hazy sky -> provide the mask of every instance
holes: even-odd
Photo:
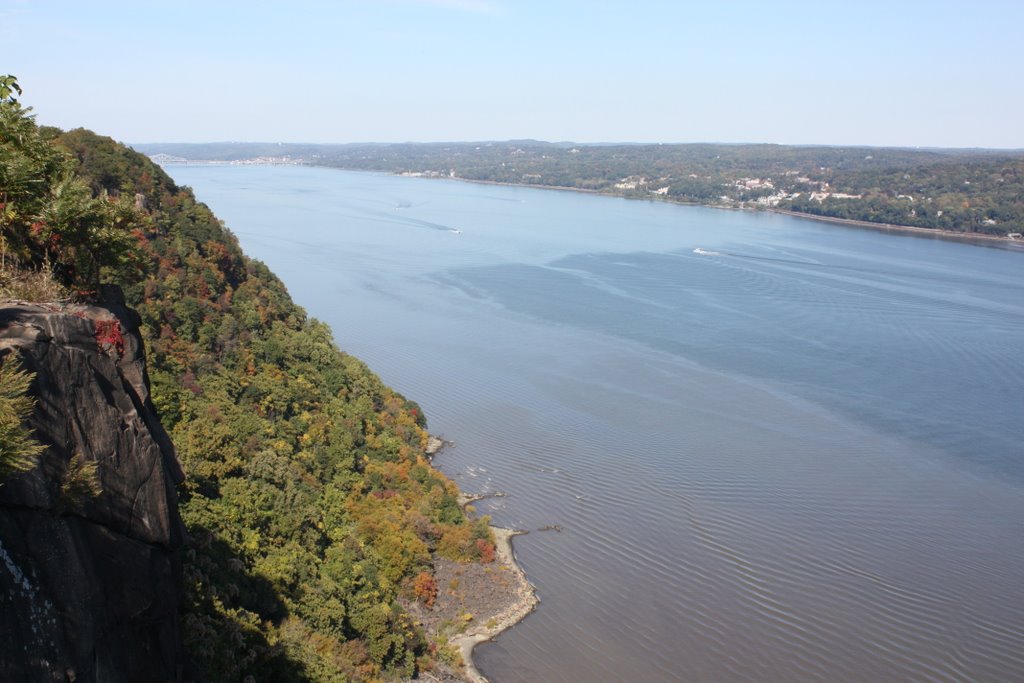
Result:
[[[520,138],[581,141],[758,142],[1024,148],[1024,1],[759,1],[389,0],[192,1],[0,0],[0,72],[18,75],[25,92],[21,102],[34,107],[40,122],[65,128],[83,126],[126,142],[187,141],[308,141],[315,142],[481,140]]]

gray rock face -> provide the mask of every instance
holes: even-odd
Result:
[[[100,306],[0,305],[0,356],[18,354],[24,367],[37,374],[30,391],[37,401],[30,423],[46,450],[36,468],[0,483],[0,681],[177,681],[185,679],[178,612],[182,589],[180,551],[185,531],[178,513],[175,486],[183,476],[172,445],[152,407],[137,314],[118,303]],[[83,490],[82,481],[101,487],[99,494]],[[82,462],[96,464],[95,473],[75,466]]]

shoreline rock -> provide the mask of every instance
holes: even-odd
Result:
[[[428,441],[424,452],[428,458],[431,458],[448,445],[448,443],[442,439],[431,434],[432,435],[428,435]]]

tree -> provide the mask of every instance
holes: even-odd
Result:
[[[14,92],[21,96],[22,91],[15,76],[8,74],[0,77],[0,101],[8,102],[16,104],[17,100],[13,95]]]
[[[81,292],[95,291],[104,277],[120,277],[135,261],[137,241],[132,232],[144,224],[144,214],[133,205],[133,198],[111,196],[104,191],[94,195],[87,182],[75,175],[75,161],[56,141],[55,131],[38,127],[29,108],[22,108],[12,94],[22,92],[13,76],[2,76],[0,80],[0,264],[5,268],[11,263],[22,270],[51,272],[60,284]]]

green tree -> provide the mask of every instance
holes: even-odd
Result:
[[[14,92],[21,96],[22,91],[15,76],[8,74],[0,77],[0,101],[17,104],[17,100],[14,96]]]
[[[75,174],[75,161],[69,153],[56,144],[57,130],[38,127],[29,108],[23,108],[11,94],[22,92],[13,76],[0,77],[0,267],[27,270],[47,270],[64,286],[83,292],[95,291],[102,279],[120,279],[135,263],[138,241],[134,231],[145,226],[145,215],[133,205],[134,197],[112,195],[104,191],[95,194],[88,184]]]

